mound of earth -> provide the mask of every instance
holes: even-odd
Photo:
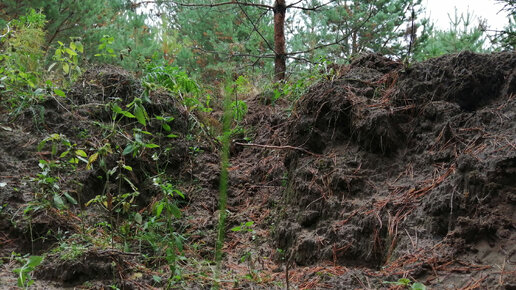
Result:
[[[240,125],[245,131],[232,141],[229,173],[228,212],[221,287],[244,288],[354,289],[399,287],[385,282],[406,278],[436,289],[515,288],[516,238],[516,53],[507,52],[487,55],[468,53],[449,55],[408,66],[379,55],[364,55],[315,84],[293,106],[283,99],[271,104],[267,92],[246,100],[250,111]],[[152,241],[137,243],[120,235],[110,235],[105,223],[131,234],[143,231],[135,215],[149,222],[163,190],[156,186],[156,177],[169,177],[186,198],[177,203],[183,217],[174,221],[173,226],[184,239],[183,259],[177,261],[181,275],[180,288],[206,288],[213,284],[213,258],[217,229],[220,176],[220,144],[210,133],[219,121],[212,116],[197,115],[188,110],[176,95],[161,89],[148,92],[132,74],[111,65],[90,68],[66,93],[67,98],[51,97],[22,111],[16,118],[1,114],[0,130],[0,285],[16,285],[16,278],[11,269],[20,267],[12,253],[47,256],[34,273],[36,288],[51,289],[70,287],[101,289],[116,285],[123,289],[166,288],[165,281],[175,275],[166,262],[167,246],[159,249]],[[82,150],[89,157],[98,152],[91,168],[83,162],[74,171],[62,163],[51,170],[59,178],[51,184],[45,177],[45,162],[55,160],[54,140],[59,155],[70,145],[75,150]],[[109,212],[107,204],[88,204],[100,194],[114,198],[138,188],[138,194],[130,201],[133,215]],[[144,127],[129,115],[135,103],[142,105],[150,117]],[[62,199],[70,195],[66,206],[59,209],[60,200],[48,195],[57,184]]]
[[[143,261],[142,254],[128,254],[115,249],[96,248],[96,240],[85,245],[77,237],[85,234],[84,228],[107,222],[118,228],[124,221],[119,212],[116,222],[110,213],[98,206],[87,205],[89,201],[103,194],[112,195],[114,200],[123,193],[138,192],[131,201],[131,206],[143,212],[150,209],[161,193],[154,180],[158,173],[176,177],[179,181],[192,156],[188,148],[194,146],[194,141],[185,141],[190,125],[190,116],[186,109],[175,96],[164,90],[155,90],[146,95],[140,81],[127,71],[113,66],[97,66],[87,70],[66,94],[66,98],[51,96],[16,115],[3,114],[0,126],[0,254],[3,262],[0,277],[0,285],[16,285],[16,278],[11,271],[17,264],[12,253],[39,255],[57,252],[62,254],[49,254],[36,273],[36,288],[47,289],[75,286],[88,282],[97,282],[99,289],[118,283],[124,289],[146,288],[160,283],[143,281],[148,274],[131,277]],[[161,116],[162,120],[149,118],[144,129],[138,129],[136,117],[125,118],[115,112],[115,105],[124,110],[131,111],[131,103],[139,101],[148,116]],[[70,260],[60,257],[70,249],[67,243],[72,243],[72,248],[77,249],[76,257]],[[82,160],[71,166],[70,157],[82,149]],[[149,148],[164,148],[151,156]],[[98,238],[105,234],[103,229],[97,227]],[[139,245],[141,251],[148,250],[148,245]],[[133,151],[128,152],[127,147],[132,144]]]
[[[313,86],[299,101],[285,129],[288,133],[287,143],[307,149],[315,154],[306,154],[299,150],[290,151],[285,158],[288,175],[288,185],[284,192],[281,220],[274,231],[274,246],[286,250],[291,261],[300,266],[316,265],[327,262],[349,268],[360,267],[366,274],[363,279],[344,279],[339,275],[327,280],[332,287],[351,288],[406,276],[436,288],[491,287],[515,287],[516,233],[515,229],[516,175],[516,54],[512,52],[487,55],[464,53],[437,58],[407,67],[377,55],[367,55],[351,63],[340,76]]]

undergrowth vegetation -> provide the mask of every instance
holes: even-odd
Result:
[[[250,95],[257,90],[251,78],[246,76],[227,76],[218,85],[204,88],[183,70],[158,60],[147,60],[141,67],[140,85],[142,89],[124,97],[106,99],[100,110],[108,117],[95,121],[96,127],[63,134],[45,126],[48,103],[54,102],[70,114],[76,114],[80,108],[70,98],[75,82],[85,82],[81,75],[92,65],[84,62],[85,49],[80,37],[71,37],[67,43],[58,41],[56,48],[45,48],[45,15],[32,9],[29,14],[12,21],[8,32],[0,41],[0,72],[1,106],[5,108],[12,119],[20,119],[29,111],[43,134],[37,146],[39,172],[31,179],[33,186],[33,198],[23,210],[24,221],[31,228],[40,213],[50,214],[58,219],[68,219],[70,215],[80,221],[80,227],[74,230],[40,233],[30,232],[33,250],[43,240],[54,240],[53,248],[41,256],[29,256],[26,261],[20,258],[18,286],[27,288],[34,282],[30,274],[43,260],[46,255],[67,261],[78,261],[97,248],[142,253],[145,266],[158,271],[151,275],[155,285],[181,285],[183,278],[182,267],[187,264],[206,263],[195,260],[189,261],[184,251],[189,235],[185,230],[182,210],[189,198],[180,190],[182,180],[169,174],[174,165],[168,161],[174,153],[174,140],[181,137],[196,143],[202,135],[211,144],[221,144],[220,209],[217,244],[212,260],[218,264],[213,280],[220,282],[222,253],[224,241],[230,142],[233,138],[252,141],[252,133],[241,124],[249,109],[246,102]],[[296,82],[286,82],[268,86],[269,102],[272,106],[282,99],[294,102],[317,77],[303,78]],[[117,57],[119,53],[113,49],[114,37],[105,34],[99,41],[95,57],[102,62]],[[176,128],[178,113],[156,105],[156,94],[162,97],[162,93],[186,113],[187,128]],[[86,186],[83,176],[95,176],[99,186],[94,197],[81,194]],[[142,190],[156,192],[151,201],[143,195],[139,178],[153,181]],[[216,120],[212,114],[214,107],[224,110],[222,121]],[[141,169],[138,160],[151,160],[154,165],[150,168]],[[232,230],[248,230],[254,222],[250,221]],[[188,147],[192,155],[203,151],[198,146]],[[162,265],[167,265],[168,271],[164,273]],[[200,246],[193,244],[189,248]]]

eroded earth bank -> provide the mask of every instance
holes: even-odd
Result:
[[[516,289],[516,53],[508,52],[485,55],[466,53],[444,56],[408,66],[378,55],[365,55],[346,66],[340,67],[312,87],[292,105],[281,99],[273,105],[267,92],[248,98],[249,112],[241,123],[250,138],[233,140],[230,152],[228,216],[221,282],[223,288],[243,288],[356,289],[404,287],[389,283],[407,277],[409,286],[417,282],[436,289]],[[208,129],[217,124],[216,115],[193,113],[171,91],[153,90],[140,102],[133,100],[147,89],[132,75],[116,67],[104,66],[90,68],[62,99],[49,98],[14,117],[2,111],[0,127],[0,225],[1,287],[15,287],[17,277],[11,271],[19,266],[11,252],[46,256],[33,273],[36,287],[101,289],[114,285],[121,289],[163,288],[170,284],[177,288],[209,288],[213,283],[213,259],[217,224],[220,175],[220,142]],[[141,127],[136,118],[123,118],[132,107],[142,105],[149,116],[166,116],[174,119],[152,118]],[[66,149],[79,160],[76,166],[54,161],[67,159]],[[173,247],[156,236],[182,240]],[[164,209],[163,200],[175,199],[174,207]],[[147,243],[133,237],[147,235]],[[177,268],[170,267],[171,255]]]

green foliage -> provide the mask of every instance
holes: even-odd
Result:
[[[72,37],[80,35],[84,46],[84,57],[89,60],[95,59],[94,55],[98,53],[97,49],[100,39],[105,35],[116,35],[117,39],[111,45],[112,52],[106,51],[110,55],[121,56],[115,57],[102,58],[103,62],[116,63],[130,69],[137,69],[141,60],[150,59],[154,57],[161,57],[159,45],[155,40],[155,34],[151,26],[145,23],[149,16],[144,13],[137,13],[132,5],[128,5],[126,0],[82,0],[79,5],[76,0],[50,0],[46,1],[36,0],[19,1],[15,0],[3,0],[0,12],[0,27],[4,26],[1,20],[10,21],[14,17],[28,13],[32,9],[36,9],[46,16],[47,21],[43,29],[47,32],[45,42],[46,47],[54,48],[58,45],[58,41],[65,43]]]
[[[114,37],[108,35],[104,35],[100,40],[100,45],[99,43],[98,49],[99,53],[95,54],[94,56],[102,58],[105,60],[111,58],[116,57],[115,51],[112,47],[115,40]]]
[[[254,224],[254,221],[249,221],[247,222],[243,222],[238,226],[234,226],[236,227],[231,228],[231,231],[238,232],[253,232],[253,230],[252,228]]]
[[[405,278],[400,278],[398,281],[394,282],[382,282],[385,284],[391,284],[397,286],[403,286],[409,289],[414,290],[426,290],[426,286],[423,284],[418,282],[412,283],[413,282],[409,279]]]
[[[199,87],[196,82],[189,77],[186,72],[179,68],[167,65],[149,64],[145,71],[145,75],[142,79],[143,84],[148,88],[152,88],[152,84],[160,86],[166,89],[170,92],[174,94],[178,94],[182,96],[186,94],[198,94],[200,91]]]
[[[227,205],[228,189],[229,171],[228,173],[229,163],[229,159],[230,139],[232,131],[231,129],[232,115],[232,111],[230,106],[232,98],[231,94],[227,93],[224,98],[223,132],[221,139],[222,148],[220,153],[221,167],[219,187],[219,217],[217,229],[217,236],[215,246],[215,259],[216,265],[215,278],[216,282],[219,278],[222,265],[222,249],[224,244],[226,225],[227,213],[226,209]]]
[[[172,130],[170,125],[168,124],[171,122],[176,118],[172,117],[169,116],[167,117],[161,116],[155,116],[156,120],[159,120],[163,129],[165,132],[169,132]]]
[[[234,81],[230,82],[226,85],[225,90],[226,94],[230,95],[234,100],[229,104],[229,108],[231,111],[233,120],[238,122],[242,120],[247,113],[248,109],[247,104],[243,100],[239,100],[239,98],[246,94],[250,91],[250,83],[248,79],[244,76],[240,76]]]
[[[146,126],[149,117],[146,111],[141,98],[139,98],[135,97],[132,102],[127,105],[127,108],[132,108],[134,116],[141,125]]]
[[[290,51],[304,51],[296,56],[305,58],[312,62],[319,63],[321,58],[327,59],[337,63],[361,53],[372,52],[395,56],[400,56],[408,52],[407,30],[411,25],[412,9],[414,16],[422,15],[421,1],[402,0],[354,1],[337,0],[328,5],[323,6],[319,11],[291,10],[294,15],[292,21],[293,28],[296,32],[290,41]],[[425,27],[427,20],[415,17],[414,22],[415,27]],[[328,1],[310,1],[310,6],[318,6]]]
[[[37,196],[49,201],[51,200],[54,206],[59,209],[64,209],[68,207],[67,204],[78,205],[78,203],[67,191],[61,191],[59,184],[60,180],[59,176],[61,171],[76,170],[77,164],[81,161],[88,164],[88,157],[85,151],[80,149],[76,149],[76,144],[72,144],[64,135],[58,134],[51,134],[42,140],[38,145],[38,151],[41,151],[49,142],[51,149],[51,160],[39,160],[39,167],[41,168],[41,172],[36,175],[35,180],[39,186],[40,192]],[[58,157],[57,154],[61,151],[62,151]]]
[[[22,94],[35,88],[39,84],[41,76],[41,68],[44,55],[43,47],[45,34],[43,28],[46,22],[44,15],[32,9],[28,14],[20,17],[11,21],[10,25],[11,31],[4,38],[0,38],[0,89],[18,94]]]
[[[163,10],[167,13],[160,28],[167,37],[162,43],[163,51],[167,53],[167,57],[175,65],[180,66],[203,80],[210,82],[221,82],[220,76],[230,71],[236,75],[245,74],[251,74],[254,68],[258,68],[260,75],[267,75],[272,72],[272,62],[254,58],[252,55],[270,54],[270,47],[273,43],[272,13],[256,7],[233,5],[228,5],[217,7],[204,7],[200,8],[184,7],[163,0]],[[206,4],[205,0],[191,0],[188,4]],[[247,17],[251,19],[260,32],[257,34]],[[269,4],[270,1],[258,0],[252,3]],[[245,64],[256,62],[254,67]],[[212,3],[227,2],[222,0],[217,0]]]
[[[233,118],[237,121],[241,121],[247,113],[248,109],[248,108],[247,104],[244,101],[239,100],[232,102],[230,105],[230,107],[233,113]]]
[[[118,193],[114,195],[108,192],[104,192],[98,195],[86,203],[86,207],[92,204],[98,204],[100,205],[111,214],[116,213],[122,213],[126,214],[129,213],[134,204],[136,197],[140,195],[139,189],[130,181],[125,172],[133,171],[131,167],[123,163],[123,161],[119,160],[116,166],[115,166],[106,172],[106,179],[108,182],[113,175],[118,182]],[[131,191],[127,192],[122,192],[122,181],[130,186]]]
[[[437,30],[432,32],[427,40],[420,44],[414,55],[414,60],[419,61],[451,53],[457,53],[466,50],[479,53],[488,51],[485,47],[487,39],[485,33],[484,24],[481,22],[474,24],[474,17],[469,13],[459,15],[456,9],[453,19],[449,14],[450,22],[450,29],[445,31]]]
[[[79,65],[79,53],[83,54],[84,50],[82,43],[81,43],[79,38],[72,38],[68,46],[67,46],[62,42],[58,40],[59,47],[55,50],[53,58],[55,62],[50,65],[48,71],[51,71],[55,67],[59,68],[66,82],[60,81],[58,78],[57,81],[62,85],[69,85],[75,81],[79,77],[81,73],[81,69]],[[58,73],[54,72],[54,79],[57,79],[57,74]],[[60,95],[64,98],[64,94],[57,94]]]
[[[151,142],[149,142],[145,141],[143,136],[149,134],[148,132],[139,130],[135,130],[134,137],[134,139],[127,145],[122,153],[124,155],[132,154],[133,157],[141,156],[146,148],[151,149],[160,147],[160,146]]]
[[[61,242],[57,247],[52,250],[52,253],[55,253],[59,255],[60,259],[69,261],[73,261],[76,260],[85,253],[88,249],[88,245],[84,245],[79,243],[75,241],[70,241],[72,242]]]
[[[9,97],[8,102],[15,116],[28,107],[36,114],[37,107],[36,103],[46,98],[52,92],[59,97],[67,97],[60,87],[68,85],[80,76],[79,56],[84,50],[79,38],[73,38],[68,46],[61,42],[53,55],[54,62],[49,67],[48,72],[44,69],[45,65],[43,46],[45,42],[43,28],[46,22],[44,14],[32,10],[27,14],[11,21],[11,31],[6,37],[0,39],[0,73],[4,75],[0,77],[0,90]]]
[[[202,98],[202,92],[198,84],[183,70],[177,67],[166,65],[161,65],[152,63],[147,66],[144,77],[142,79],[142,83],[146,90],[147,96],[151,90],[154,90],[160,87],[164,88],[173,95],[178,97],[182,104],[186,106],[190,111],[197,110],[204,112],[209,112],[213,111],[210,107],[211,96],[207,95]]]
[[[142,242],[150,244],[157,257],[165,257],[171,271],[171,275],[169,278],[169,287],[181,280],[181,272],[177,263],[178,261],[187,259],[183,255],[185,237],[176,232],[175,227],[175,221],[181,218],[182,214],[177,205],[176,197],[185,198],[184,194],[171,183],[159,177],[153,179],[154,185],[161,189],[162,196],[160,200],[154,204],[152,213],[142,225],[142,230],[137,238]]]
[[[17,268],[12,271],[17,274],[18,274],[17,285],[22,288],[27,289],[35,282],[32,278],[30,273],[34,271],[36,267],[40,265],[43,260],[43,256],[30,256],[24,261],[21,259],[18,260],[23,263],[25,263],[19,268]]]

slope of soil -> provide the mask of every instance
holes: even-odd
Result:
[[[242,124],[253,141],[233,140],[231,147],[229,182],[228,217],[221,284],[223,288],[258,288],[341,289],[397,287],[383,282],[406,278],[436,289],[511,289],[515,287],[516,239],[516,53],[500,53],[486,55],[463,53],[442,57],[408,66],[378,55],[364,55],[311,87],[292,107],[283,100],[270,104],[266,93],[247,100],[249,112]],[[167,138],[161,123],[154,119],[143,127],[134,119],[113,117],[113,102],[125,109],[145,90],[132,75],[116,67],[102,66],[89,69],[67,93],[67,99],[50,98],[27,109],[15,119],[2,113],[0,128],[0,285],[15,286],[16,278],[11,270],[19,266],[11,252],[47,256],[35,273],[36,286],[45,289],[69,287],[100,289],[115,285],[122,289],[148,289],[166,287],[164,281],[173,276],[165,258],[168,246],[159,249],[118,236],[114,238],[102,224],[107,222],[136,234],[145,231],[134,222],[136,211],[146,221],[151,219],[162,193],[155,183],[155,178],[167,176],[186,197],[178,202],[183,217],[172,224],[185,241],[179,264],[182,279],[175,284],[179,288],[209,288],[213,283],[213,259],[218,213],[218,195],[220,168],[218,141],[209,134],[209,117],[189,112],[180,102],[181,97],[157,89],[142,103],[149,116],[173,116],[172,131],[178,138]],[[90,156],[108,144],[112,151],[90,169],[82,162],[75,171],[64,165],[55,169],[60,193],[65,191],[80,203],[60,210],[53,206],[37,160],[55,160],[48,143],[38,152],[38,143],[53,133],[61,134]],[[132,191],[134,186],[140,191],[131,204],[132,214],[115,215],[100,204],[85,205],[101,193],[111,196]],[[121,153],[141,130],[143,141],[161,146],[144,149],[136,155]],[[123,165],[133,168],[130,172],[116,170],[111,179],[105,177],[109,170]],[[250,221],[255,224],[240,231],[230,229]]]
[[[296,151],[288,154],[284,162],[288,168],[289,182],[284,199],[286,203],[284,216],[274,235],[275,246],[288,250],[290,258],[298,265],[315,265],[326,261],[349,268],[358,266],[367,274],[363,278],[345,279],[333,276],[328,283],[346,287],[357,287],[403,276],[440,288],[483,287],[514,287],[515,240],[516,158],[516,56],[513,52],[485,55],[463,53],[430,60],[406,68],[380,56],[368,55],[353,62],[342,76],[315,86],[300,100],[288,127],[290,144],[300,146],[320,155],[310,156]]]

